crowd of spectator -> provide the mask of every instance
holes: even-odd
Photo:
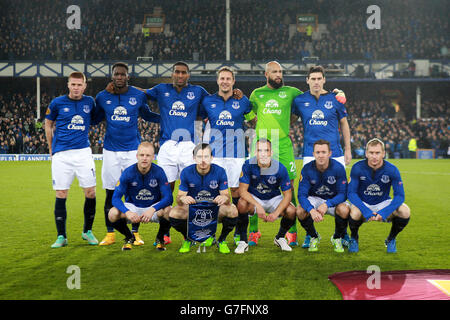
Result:
[[[136,1],[109,0],[75,1],[63,0],[59,1],[43,0],[37,2],[29,0],[0,0],[3,14],[0,18],[0,60],[135,60],[139,56],[151,56],[156,60],[224,60],[226,56],[226,12],[225,1],[194,0],[190,1],[162,0]],[[377,4],[381,10],[381,28],[372,30],[366,24],[369,15],[366,11],[373,1],[319,0],[311,2],[283,0],[231,1],[231,60],[297,60],[307,56],[317,56],[322,59],[379,59],[444,58],[448,56],[448,3],[444,1],[410,0],[387,1],[379,0]],[[296,15],[301,14],[317,14],[318,22],[327,26],[327,32],[318,38],[293,31],[289,27],[296,24]],[[168,32],[146,36],[136,26],[143,22],[144,14],[151,14],[156,7],[160,7],[165,17]],[[65,25],[71,14],[65,11],[72,4],[80,5],[81,29],[70,29]]]
[[[450,99],[445,97],[426,100],[422,105],[422,114],[425,116],[417,120],[413,117],[409,120],[385,98],[380,97],[376,99],[351,99],[347,102],[348,116],[351,132],[352,151],[355,158],[360,158],[364,156],[364,147],[367,141],[375,136],[385,140],[388,157],[409,158],[408,143],[413,137],[417,140],[419,148],[434,149],[436,157],[449,157],[448,152],[450,137]],[[36,114],[35,96],[28,92],[24,93],[0,93],[0,153],[27,154],[44,154],[48,152],[43,125],[43,117],[35,122]],[[150,123],[139,119],[139,129],[142,140],[151,141],[157,150],[159,150],[159,124]],[[103,122],[98,125],[91,127],[90,134],[91,146],[94,154],[101,154],[102,150],[105,131],[105,123]],[[296,158],[302,156],[303,132],[303,128],[300,121],[292,124],[290,132]],[[44,93],[41,97],[42,105],[47,106],[52,97]],[[404,104],[405,112],[414,113],[414,102],[408,110]],[[158,112],[157,105],[151,104],[152,110]]]

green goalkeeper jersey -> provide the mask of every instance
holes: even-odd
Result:
[[[265,86],[255,89],[250,96],[250,101],[254,112],[257,116],[256,130],[257,138],[263,137],[271,140],[272,134],[278,134],[278,139],[289,137],[290,122],[291,116],[291,105],[294,99],[303,92],[295,87],[287,86],[283,86],[277,89],[272,89],[265,85]]]

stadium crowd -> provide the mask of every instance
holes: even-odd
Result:
[[[363,158],[363,148],[368,140],[375,136],[384,139],[389,157],[409,158],[408,145],[411,138],[417,138],[418,148],[434,149],[437,157],[450,157],[447,153],[450,139],[450,128],[449,124],[450,114],[450,100],[428,100],[422,104],[422,113],[424,117],[418,120],[407,120],[400,113],[396,113],[393,106],[384,97],[377,100],[349,100],[347,106],[352,137],[352,149],[354,158]],[[36,113],[35,96],[27,91],[26,93],[0,94],[0,153],[27,154],[41,154],[48,153],[42,119],[35,122]],[[139,119],[139,128],[142,140],[146,140],[152,142],[156,149],[159,150],[159,124],[149,123]],[[94,154],[102,153],[105,123],[103,122],[98,125],[91,127],[90,135],[91,145]],[[295,157],[301,157],[302,152],[303,132],[301,121],[292,124],[290,135],[293,142]],[[53,98],[43,93],[41,105],[46,106]],[[414,110],[415,106],[412,102],[410,110]],[[157,112],[156,105],[151,107]]]
[[[210,1],[206,0],[184,1],[167,0],[137,1],[101,0],[82,1],[78,4],[81,9],[81,29],[69,30],[66,26],[66,21],[70,16],[66,11],[73,1],[61,1],[41,0],[38,5],[28,0],[2,0],[2,11],[8,13],[0,16],[0,60],[135,60],[140,56],[150,56],[157,60],[225,60],[225,1]],[[254,0],[231,1],[231,60],[297,60],[307,56],[316,56],[322,59],[399,59],[422,58],[435,59],[448,57],[449,38],[445,31],[448,27],[448,10],[442,9],[442,2],[421,0],[377,1],[383,13],[381,29],[369,30],[365,23],[369,16],[365,11],[372,1],[321,0],[306,2],[259,0],[256,7]],[[290,26],[296,24],[296,14],[317,14],[319,23],[327,25],[327,29],[320,37],[294,32]],[[165,33],[145,35],[135,26],[141,24],[146,13],[152,14],[155,7],[161,7],[168,28]]]

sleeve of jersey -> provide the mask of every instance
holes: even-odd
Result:
[[[153,101],[156,101],[158,96],[158,85],[155,86],[149,89],[145,90],[146,97]]]
[[[241,101],[244,101],[245,105],[245,108],[244,117],[246,121],[250,121],[254,119],[256,116],[252,109],[252,106],[249,100],[246,96],[244,96]]]
[[[249,169],[249,165],[246,163],[244,163],[239,181],[239,182],[247,184],[250,184],[250,178]]]
[[[48,107],[46,111],[46,113],[45,118],[51,120],[51,121],[55,121],[58,113],[55,101],[53,100]]]
[[[105,119],[105,114],[104,110],[101,106],[99,94],[96,97],[95,101],[95,105],[92,112],[91,119],[91,123],[92,125],[96,125]]]
[[[335,98],[335,103],[336,103],[338,107],[336,109],[338,113],[339,120],[348,116],[347,111],[345,105],[341,103]]]
[[[303,169],[302,168],[301,175],[301,179],[299,183],[298,192],[298,200],[301,207],[308,212],[309,212],[314,208],[311,204],[308,199],[309,190],[311,186],[309,182],[309,178],[305,170]]]
[[[154,207],[156,211],[158,211],[165,208],[169,206],[173,203],[173,197],[172,192],[166,177],[165,173],[161,170],[161,173],[159,179],[160,191],[162,195],[162,197],[160,201],[153,206]]]
[[[222,168],[220,168],[220,182],[219,189],[220,191],[229,189],[228,188],[228,184],[226,171]]]
[[[350,178],[350,182],[348,185],[348,198],[352,204],[359,208],[365,218],[368,219],[372,216],[372,212],[368,207],[364,205],[363,201],[359,198],[358,194],[359,176],[358,170],[354,167],[353,167],[351,171]]]
[[[300,117],[301,115],[301,114],[298,109],[297,107],[299,98],[296,98],[292,100],[291,109],[291,113],[292,113]]]
[[[291,189],[291,184],[289,176],[287,170],[283,165],[282,167],[280,162],[280,164],[281,183],[280,187],[283,192],[288,190]]]
[[[255,92],[253,91],[250,96],[249,100],[251,105],[251,108],[254,114],[257,115],[257,105]]]
[[[121,176],[119,184],[115,189],[113,194],[112,201],[113,206],[117,208],[120,212],[124,213],[128,211],[128,210],[125,206],[122,200],[122,198],[126,191],[126,182]]]
[[[393,194],[394,196],[392,201],[389,206],[388,206],[384,208],[378,212],[383,218],[383,220],[386,220],[392,212],[393,212],[400,207],[400,205],[404,202],[405,198],[405,196],[403,184],[400,174],[397,168],[396,167],[391,177],[392,181],[392,185],[394,193]]]
[[[345,201],[347,197],[347,180],[346,176],[345,169],[342,168],[342,170],[339,170],[336,183],[337,192],[336,196],[331,199],[327,199],[326,203],[328,207],[334,207],[341,203]]]
[[[186,176],[186,169],[185,169],[181,171],[180,177],[180,181],[179,190],[186,192],[188,192],[188,180]]]
[[[145,120],[150,122],[159,123],[160,123],[160,118],[161,120],[160,114],[152,112],[147,104],[142,104],[140,108],[139,109],[139,116]]]

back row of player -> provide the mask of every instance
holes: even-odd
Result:
[[[92,244],[98,243],[91,231],[95,208],[95,170],[88,146],[87,129],[92,118],[94,123],[106,118],[107,126],[102,174],[103,186],[107,191],[105,206],[105,219],[108,229],[108,234],[101,244],[114,243],[113,228],[106,216],[111,209],[114,188],[122,171],[131,164],[136,162],[136,151],[140,135],[137,128],[137,118],[139,114],[146,120],[157,122],[161,121],[161,147],[158,157],[158,163],[164,170],[173,190],[174,183],[182,169],[190,163],[194,133],[194,123],[197,116],[210,118],[211,128],[220,132],[212,135],[213,151],[226,150],[225,156],[217,157],[223,159],[222,167],[239,168],[243,161],[244,143],[238,143],[243,136],[235,133],[242,129],[243,116],[251,113],[250,103],[246,98],[240,99],[231,98],[231,90],[234,83],[234,74],[229,68],[222,68],[218,74],[219,93],[209,96],[202,87],[188,85],[189,71],[187,64],[180,62],[173,66],[173,84],[160,84],[145,92],[153,100],[158,101],[161,115],[152,113],[146,104],[146,96],[135,88],[128,86],[128,67],[121,63],[115,64],[113,68],[114,93],[103,91],[96,97],[96,105],[91,97],[82,96],[86,85],[84,76],[76,73],[69,77],[69,95],[57,98],[50,104],[47,114],[46,131],[50,149],[53,155],[52,164],[53,185],[56,191],[55,218],[58,231],[58,238],[53,247],[60,247],[68,243],[65,234],[65,199],[74,175],[77,175],[86,194],[85,211],[85,225],[82,236]],[[258,138],[264,136],[280,144],[274,150],[281,162],[287,163],[291,175],[295,178],[295,164],[289,138],[290,104],[301,91],[283,85],[281,67],[277,62],[270,62],[266,69],[267,85],[254,91],[250,99],[258,117],[256,132]],[[304,155],[312,156],[311,143],[314,138],[314,126],[326,127],[329,122],[326,110],[338,109],[339,104],[333,95],[325,101],[320,100],[328,95],[319,92],[319,97],[312,101],[311,92],[297,97],[294,102],[296,113],[301,115],[305,126],[305,143]],[[331,135],[327,136],[332,142],[333,155],[343,155],[339,145],[339,134],[335,126]],[[308,76],[308,82],[317,74],[323,90],[324,77],[323,70],[319,69],[311,70]],[[349,159],[349,131],[347,126],[341,126],[345,142],[347,163]],[[237,180],[230,177],[233,196],[234,204],[239,200],[236,196]],[[279,99],[288,99],[288,108],[279,105]],[[341,120],[345,118],[345,107],[341,113],[334,116]],[[264,96],[277,94],[276,99],[268,99]],[[53,137],[52,125],[55,121],[57,128]],[[308,109],[310,121],[302,112]],[[319,102],[324,106],[323,110],[317,109]],[[309,82],[312,93],[316,87]],[[314,108],[306,108],[310,104],[315,104]],[[274,131],[279,139],[273,139]],[[231,129],[232,134],[227,134],[227,129]],[[143,243],[138,238],[135,244]],[[134,234],[138,236],[136,224]],[[201,102],[204,109],[198,108]],[[75,164],[79,157],[80,165]],[[294,89],[295,95],[290,93]]]

